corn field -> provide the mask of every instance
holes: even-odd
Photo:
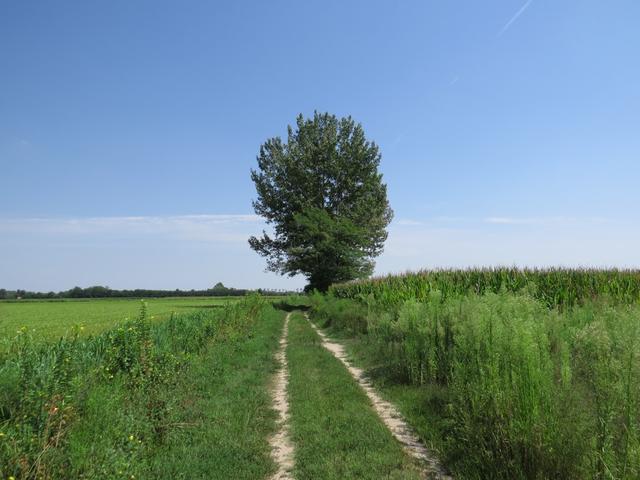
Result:
[[[564,269],[560,268],[538,269],[496,268],[482,268],[459,270],[428,270],[400,275],[392,275],[366,280],[334,285],[330,289],[331,294],[338,298],[362,299],[370,297],[380,304],[392,306],[407,300],[426,300],[432,292],[437,291],[445,297],[458,295],[509,292],[517,292],[527,288],[533,296],[549,307],[566,307],[583,303],[590,299],[606,297],[618,303],[632,303],[640,300],[640,270],[598,269]]]

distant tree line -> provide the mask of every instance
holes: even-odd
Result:
[[[146,289],[120,290],[112,289],[106,286],[75,287],[68,290],[57,292],[35,292],[18,289],[12,290],[0,289],[0,299],[51,299],[74,298],[147,298],[211,296],[243,296],[252,293],[259,293],[265,295],[283,295],[295,292],[277,289],[260,289],[254,290],[225,287],[222,283],[217,283],[214,287],[202,290],[182,290],[178,289],[172,290],[158,290]]]

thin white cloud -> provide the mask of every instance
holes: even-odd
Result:
[[[466,225],[472,223],[478,223],[478,219],[476,218],[451,216],[432,216],[420,219],[410,218],[401,218],[393,221],[389,228],[400,227],[434,226],[441,225],[445,225],[449,226],[456,225]]]
[[[74,218],[32,218],[0,219],[0,232],[7,234],[22,234],[72,236],[115,235],[127,236],[136,235],[156,235],[191,240],[205,241],[246,242],[248,236],[259,231],[264,222],[258,215],[244,214],[228,214],[216,215],[204,214],[198,215],[151,216],[94,217]]]
[[[67,289],[77,285],[108,285],[114,288],[203,288],[221,281],[226,285],[245,288],[298,288],[305,284],[300,277],[290,278],[264,272],[265,261],[249,248],[247,241],[251,235],[258,235],[268,227],[259,216],[247,214],[208,215],[193,215],[42,218],[16,218],[0,217],[0,252],[11,252],[0,259],[0,287],[45,291]]]
[[[409,227],[451,228],[456,229],[472,227],[479,227],[483,225],[487,228],[493,226],[497,227],[502,225],[507,226],[545,226],[568,225],[589,225],[606,223],[611,224],[615,220],[599,217],[544,216],[531,217],[494,216],[485,217],[435,216],[420,219],[412,218],[401,218],[393,221],[390,227],[392,229]]]
[[[220,282],[239,287],[300,287],[305,282],[299,277],[293,279],[263,272],[265,261],[249,249],[247,238],[267,227],[259,216],[246,214],[230,215],[133,216],[77,218],[0,218],[0,251],[9,252],[0,259],[0,287],[21,288],[46,291],[66,289],[76,285],[106,284],[116,288],[200,288]],[[377,259],[377,274],[433,267],[459,267],[496,265],[543,266],[547,265],[639,267],[640,263],[640,224],[637,219],[557,216],[519,216],[496,215],[469,217],[441,216],[400,218],[391,224],[383,255]]]
[[[569,220],[562,217],[538,218],[524,218],[502,217],[488,217],[484,219],[484,223],[492,224],[509,225],[537,225],[553,223],[557,223]]]
[[[419,226],[424,225],[424,222],[412,219],[399,219],[393,223],[397,224],[395,225],[404,226]]]
[[[527,0],[525,4],[518,10],[502,28],[497,35],[499,37],[504,34],[519,17],[526,11],[533,1],[534,0]]]
[[[498,225],[541,225],[584,224],[606,223],[611,221],[607,219],[599,217],[582,217],[584,218],[561,216],[554,216],[550,217],[488,217],[483,219],[483,223]]]

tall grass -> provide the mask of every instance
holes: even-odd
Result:
[[[426,301],[407,300],[390,307],[384,299],[362,302],[318,295],[312,298],[313,311],[318,321],[339,330],[358,334],[376,353],[377,364],[384,366],[392,382],[442,391],[441,400],[431,405],[441,419],[442,435],[438,442],[448,464],[459,478],[537,479],[542,478],[602,478],[633,479],[640,477],[640,306],[611,304],[604,301],[590,301],[570,309],[551,309],[530,290],[515,294],[508,292],[446,296],[435,290],[421,298]]]
[[[172,317],[163,323],[149,323],[144,302],[138,318],[94,337],[81,338],[79,329],[53,343],[43,343],[34,339],[26,328],[20,329],[0,352],[0,478],[123,478],[124,471],[131,479],[144,470],[144,450],[162,445],[171,426],[167,424],[166,417],[172,405],[168,387],[177,380],[177,374],[186,367],[190,357],[199,353],[211,342],[221,342],[249,335],[252,324],[266,305],[260,298],[249,298],[220,310],[211,310]],[[84,438],[82,428],[76,429],[87,412],[102,408],[109,421],[101,426],[100,438],[109,437],[108,449],[97,456],[86,447],[98,439]]]
[[[538,269],[496,268],[482,268],[480,269],[452,270],[442,269],[382,277],[373,279],[334,285],[330,288],[331,293],[338,298],[373,298],[376,302],[389,306],[396,305],[407,300],[423,300],[428,298],[431,292],[437,291],[445,297],[472,293],[480,295],[488,292],[497,293],[501,291],[516,292],[528,287],[533,296],[550,307],[566,307],[604,296],[621,303],[632,303],[640,300],[640,270],[598,269],[564,269],[560,268]]]

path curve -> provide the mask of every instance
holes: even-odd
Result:
[[[278,429],[274,435],[269,439],[272,457],[279,469],[272,475],[271,480],[289,480],[293,479],[291,474],[294,464],[294,448],[290,438],[289,427],[289,404],[287,394],[288,379],[289,377],[286,355],[288,328],[291,312],[285,318],[283,330],[280,340],[278,351],[274,357],[279,365],[272,390],[272,397],[273,407],[276,411],[278,415]]]
[[[347,355],[343,346],[330,340],[309,318],[306,313],[305,316],[313,328],[320,337],[324,347],[343,363],[349,372],[362,388],[370,400],[374,409],[384,423],[410,456],[419,460],[426,465],[423,472],[430,478],[441,480],[452,480],[452,477],[447,474],[436,457],[430,452],[413,431],[393,404],[381,398],[367,379],[362,369],[353,366],[347,358]]]

